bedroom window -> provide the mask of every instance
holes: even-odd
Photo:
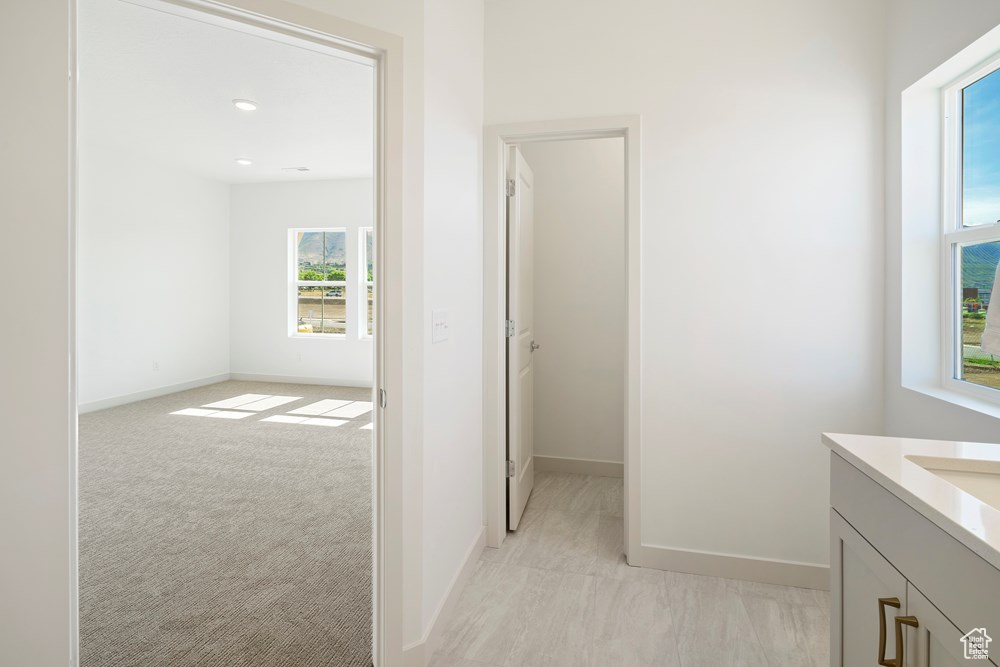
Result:
[[[1000,309],[1000,296],[996,292],[995,282],[1000,255],[1000,59],[961,80],[945,91],[945,199],[943,249],[943,285],[948,320],[946,350],[946,378],[968,388],[1000,398],[1000,349],[984,340],[984,331],[995,329],[996,312],[987,317],[991,309]],[[998,331],[986,335],[994,338]]]
[[[361,246],[359,254],[361,261],[362,271],[360,288],[363,295],[361,319],[366,322],[366,327],[361,336],[370,338],[373,334],[374,273],[374,261],[373,228],[361,228],[360,233],[360,240]]]
[[[299,336],[341,336],[346,335],[347,291],[346,242],[346,229],[297,229],[290,232],[291,306],[291,334]]]

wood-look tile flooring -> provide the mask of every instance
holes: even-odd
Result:
[[[533,666],[561,666],[678,665],[686,667],[829,665],[829,596],[825,592],[630,567],[625,563],[623,553],[623,487],[621,479],[539,472],[519,529],[509,535],[500,549],[486,549],[462,595],[454,616],[431,663],[432,667]]]

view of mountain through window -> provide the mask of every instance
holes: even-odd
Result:
[[[297,321],[295,331],[299,334],[327,334],[344,335],[346,331],[346,232],[341,230],[296,231],[295,242],[295,259],[297,299]]]
[[[964,246],[961,251],[962,287],[962,342],[963,358],[962,379],[977,384],[1000,389],[1000,358],[984,352],[980,347],[986,322],[986,311],[990,305],[994,287],[993,283],[1000,258],[1000,241]],[[1000,307],[999,303],[992,307]]]
[[[962,89],[961,228],[966,229],[1000,223],[1000,69]],[[960,378],[974,384],[1000,389],[1000,357],[986,353],[981,348],[987,308],[1000,306],[991,304],[997,267],[1000,260],[1000,240],[991,239],[982,242],[962,244],[957,253],[961,271],[960,301],[961,331],[961,360]],[[994,238],[1000,238],[999,231]]]

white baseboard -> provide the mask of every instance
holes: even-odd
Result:
[[[830,566],[823,565],[766,559],[647,545],[641,545],[639,557],[630,564],[649,568],[694,574],[821,590],[829,590],[830,580]]]
[[[545,471],[611,477],[624,478],[624,464],[619,462],[561,457],[547,456],[542,456],[535,454],[534,459],[535,471]]]
[[[230,373],[229,379],[237,381],[269,382],[274,383],[305,384],[311,385],[334,386],[368,388],[372,387],[372,381],[363,381],[296,376],[265,375],[261,374],[235,373]]]
[[[442,639],[442,634],[450,621],[460,596],[473,572],[485,547],[485,527],[483,527],[467,551],[460,567],[453,578],[446,593],[425,629],[422,639],[405,646],[403,652],[403,664],[407,667],[425,667],[439,647]]]
[[[205,386],[229,380],[230,374],[218,375],[151,389],[80,404],[77,409],[80,414],[84,414],[148,399],[155,398],[178,392]]]

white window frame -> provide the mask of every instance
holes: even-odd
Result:
[[[348,244],[348,238],[347,229],[342,227],[324,227],[322,228],[294,228],[289,230],[289,303],[288,312],[289,336],[295,338],[303,338],[314,339],[318,338],[337,339],[345,339],[350,325],[350,306],[347,286],[349,277],[348,267],[345,265],[345,281],[303,281],[298,279],[299,274],[298,259],[298,234],[308,232],[312,233],[325,232],[343,233],[345,238],[345,249]],[[298,288],[311,286],[324,287],[342,287],[345,300],[345,321],[343,334],[319,333],[304,333],[298,331]]]
[[[943,160],[941,260],[941,300],[943,329],[942,342],[942,383],[944,388],[1000,404],[1000,390],[976,384],[959,378],[963,360],[961,307],[963,303],[961,277],[961,249],[965,246],[1000,240],[1000,222],[963,228],[963,89],[1000,69],[1000,53],[987,63],[966,74],[943,90],[943,124],[944,142],[942,153]]]
[[[368,234],[374,235],[374,227],[358,227],[358,245],[359,249],[358,262],[359,305],[358,309],[359,339],[373,339],[374,327],[374,307],[373,314],[372,332],[368,332],[368,289],[372,287],[374,299],[374,279],[368,278],[367,238]],[[374,278],[374,269],[371,277]],[[373,242],[373,255],[375,247]]]

